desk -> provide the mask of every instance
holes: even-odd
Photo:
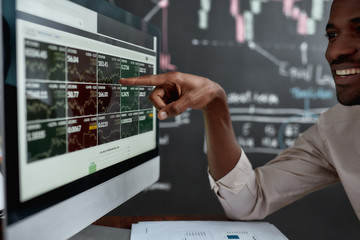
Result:
[[[197,220],[210,220],[225,221],[229,220],[224,216],[212,215],[168,215],[164,216],[105,216],[101,218],[82,231],[69,239],[72,240],[97,239],[125,240],[129,240],[131,234],[130,230],[133,223],[137,223],[143,221],[165,221],[188,220],[192,221]]]
[[[167,215],[163,216],[105,216],[94,222],[93,224],[96,225],[112,227],[128,229],[131,229],[131,224],[136,223],[142,221],[165,221],[188,220],[192,221],[199,220],[207,220],[224,221],[228,221],[229,219],[224,215]]]
[[[226,221],[230,220],[224,215],[167,215],[163,216],[105,216],[99,219],[92,224],[94,225],[111,227],[127,229],[131,229],[131,225],[134,223],[137,223],[141,221],[165,221],[188,220],[192,221],[197,220],[205,220]],[[2,225],[0,225],[0,240],[4,239],[3,238],[2,233]]]

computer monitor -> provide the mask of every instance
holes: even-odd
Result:
[[[157,73],[159,62],[159,48],[160,34],[158,28],[103,0],[76,0],[72,1],[62,0],[51,1],[45,0],[2,1],[4,45],[1,58],[4,77],[1,82],[1,120],[3,139],[6,214],[3,231],[6,240],[23,239],[50,240],[67,239],[159,179],[158,125],[155,111],[147,98],[153,87],[143,86],[120,86],[118,79]]]

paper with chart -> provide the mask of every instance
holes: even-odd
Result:
[[[288,239],[272,224],[265,222],[243,222],[221,221],[161,221],[159,222],[142,222],[132,225],[131,236],[131,240],[208,240],[230,240],[234,239],[245,240],[284,240]]]

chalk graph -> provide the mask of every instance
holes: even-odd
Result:
[[[302,0],[249,0],[250,10],[242,10],[241,7],[240,0],[230,0],[230,5],[229,14],[234,18],[235,22],[236,41],[240,43],[254,40],[254,16],[261,14],[262,9],[266,3],[273,2],[279,2],[282,6],[283,14],[290,19],[297,22],[297,33],[300,35],[314,35],[317,29],[317,22],[322,20],[324,17],[324,2],[329,0],[312,0],[312,10],[310,15],[305,11],[296,6],[295,3]],[[200,29],[209,29],[209,13],[211,10],[211,6],[212,0],[200,0],[199,20],[198,25]]]
[[[168,14],[169,0],[159,0],[154,7],[144,18],[144,20],[149,21],[161,8],[162,16],[162,51],[160,55],[160,69],[164,72],[171,70],[175,70],[178,68],[173,64],[171,62],[171,56],[168,50]]]
[[[314,54],[323,55],[326,46],[312,42],[323,29],[325,18],[325,9],[329,7],[331,0],[314,0],[310,1],[296,0],[231,0],[222,2],[211,0],[200,0],[195,4],[188,4],[186,8],[186,15],[196,14],[197,22],[193,23],[197,29],[191,29],[187,36],[192,35],[189,44],[193,49],[200,48],[204,49],[202,53],[214,53],[216,48],[226,51],[237,51],[241,57],[246,51],[246,57],[262,59],[278,78],[286,80],[286,84],[282,87],[287,89],[287,97],[298,103],[292,107],[284,106],[282,99],[284,93],[279,94],[276,89],[271,88],[267,91],[257,89],[253,84],[244,89],[240,85],[235,88],[232,82],[227,92],[232,120],[239,143],[249,152],[278,153],[282,149],[292,145],[299,133],[305,130],[317,120],[318,114],[326,110],[334,97],[334,84],[331,74],[324,68],[323,63],[313,58]],[[162,10],[163,49],[167,56],[175,56],[175,51],[169,52],[169,40],[178,29],[173,29],[171,25],[172,21],[186,21],[188,20],[172,19],[168,12],[177,3],[169,1],[157,1],[156,5],[146,17],[148,21],[158,10]],[[290,34],[296,41],[268,41],[263,39],[263,35],[259,34],[259,28],[263,28],[264,23],[270,24],[271,31],[276,28],[279,40]],[[187,111],[172,121],[160,122],[160,128],[176,128],[191,123],[191,111]],[[200,54],[194,54],[193,63],[202,62],[207,63]],[[161,69],[167,71],[174,69],[163,63],[170,63],[169,58],[165,61],[161,61]],[[220,15],[223,18],[213,18],[219,15],[219,11],[225,11],[220,5],[228,5],[227,12]],[[234,38],[226,38],[230,35],[222,35],[225,27],[227,32],[232,30]],[[214,69],[206,76],[212,78],[211,74],[222,75]],[[182,64],[179,62],[173,65],[182,72]],[[229,25],[229,20],[223,19],[226,14],[234,23]],[[259,139],[253,139],[251,135],[263,136]],[[227,25],[219,29],[223,20]],[[209,55],[209,59],[216,60],[216,56]],[[222,86],[227,86],[229,82],[220,82]],[[276,25],[280,18],[283,25]],[[232,62],[228,63],[224,62],[220,64],[234,65]],[[188,18],[194,20],[194,15]],[[288,28],[281,29],[284,25]],[[163,142],[169,143],[169,139]],[[174,46],[174,41],[170,42]],[[216,34],[220,29],[220,33]]]

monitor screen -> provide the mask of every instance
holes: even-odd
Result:
[[[3,89],[4,119],[4,144],[6,191],[6,226],[11,228],[54,206],[58,205],[94,188],[110,182],[114,178],[124,175],[157,158],[156,164],[152,164],[150,169],[154,169],[154,174],[136,173],[127,187],[135,193],[120,192],[124,201],[158,179],[158,124],[156,118],[156,111],[147,98],[153,87],[145,86],[123,86],[118,83],[119,78],[157,74],[160,36],[157,28],[126,12],[104,1],[75,1],[17,0],[2,2],[3,17],[4,61],[5,76]],[[99,196],[106,203],[107,194],[114,196],[112,192],[105,192],[104,196]],[[15,231],[10,231],[8,238],[12,239]],[[137,181],[147,183],[138,185]],[[88,207],[97,208],[97,205]]]

